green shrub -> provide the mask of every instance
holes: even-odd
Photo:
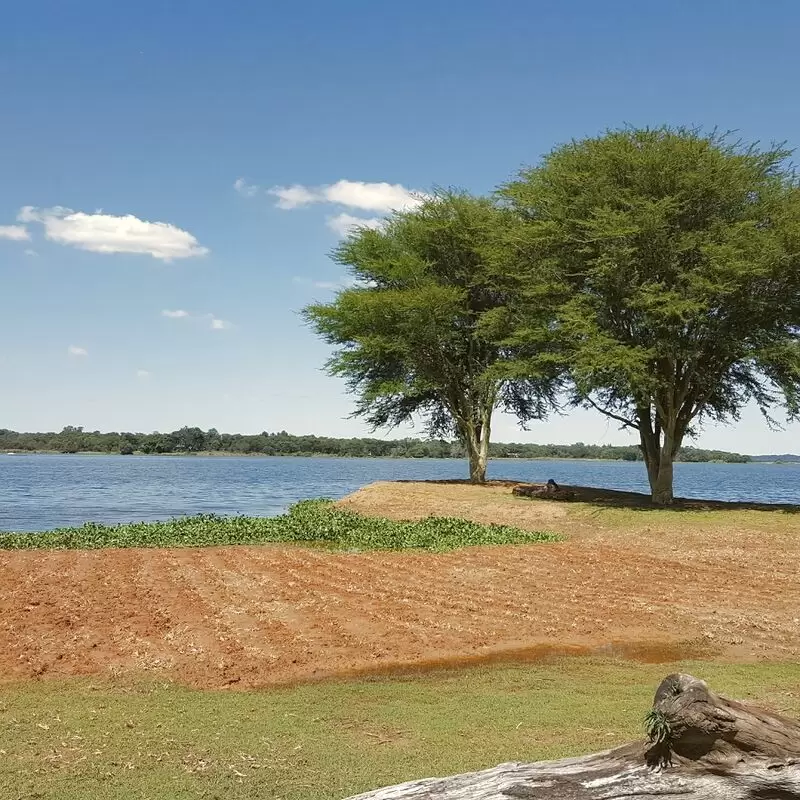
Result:
[[[466,546],[520,544],[559,540],[558,535],[550,532],[532,532],[501,525],[481,524],[457,518],[430,517],[419,521],[403,522],[367,517],[336,508],[331,500],[310,500],[297,503],[286,514],[276,517],[226,517],[206,514],[157,522],[145,522],[111,525],[88,523],[80,527],[59,529],[40,533],[0,533],[0,549],[81,549],[141,547],[165,547],[297,543],[349,550],[395,550],[414,549],[444,551]]]
[[[645,717],[644,723],[647,736],[650,743],[657,746],[665,745],[669,745],[672,737],[672,729],[668,718],[662,711],[653,709]]]

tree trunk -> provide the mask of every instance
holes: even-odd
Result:
[[[673,461],[671,457],[669,459],[662,457],[654,480],[651,481],[651,498],[653,503],[657,505],[668,505],[674,502],[673,483],[674,474]]]
[[[640,412],[639,424],[641,447],[648,474],[652,503],[663,506],[671,504],[674,499],[673,487],[674,471],[674,461],[683,438],[683,434],[676,431],[676,422],[670,419],[663,429],[663,442],[662,438],[662,429],[660,425],[651,426],[649,408],[646,416],[643,420]]]
[[[480,482],[482,483],[486,481],[486,473],[488,464],[490,439],[491,435],[491,411],[489,411],[482,421],[478,457],[478,467],[482,476]]]
[[[350,800],[559,800],[615,800],[619,798],[646,800],[677,798],[684,800],[800,800],[800,722],[714,695],[704,682],[684,673],[667,676],[657,690],[651,715],[651,739],[583,757],[532,763],[507,763],[488,770],[443,778],[425,779],[372,791]]]
[[[483,413],[481,419],[476,422],[472,421],[462,427],[462,436],[469,459],[470,482],[474,484],[482,484],[486,482],[486,476],[488,461],[491,430],[491,410]]]
[[[470,482],[474,484],[482,484],[486,482],[487,460],[487,455],[484,451],[480,442],[473,442],[467,445],[469,457]]]

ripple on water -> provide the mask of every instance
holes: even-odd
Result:
[[[466,465],[463,461],[424,459],[378,459],[114,456],[56,455],[0,455],[0,530],[31,531],[78,525],[90,520],[107,523],[160,519],[202,513],[261,515],[276,515],[298,500],[322,496],[339,498],[375,480],[417,480],[466,478]],[[703,499],[800,504],[800,464],[676,464],[676,494]],[[551,477],[564,484],[647,492],[647,482],[642,463],[630,462],[513,459],[491,462],[490,477],[542,482]]]

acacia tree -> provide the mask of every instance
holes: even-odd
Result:
[[[510,231],[519,225],[517,215],[487,199],[451,191],[437,193],[412,210],[393,214],[380,229],[360,228],[340,244],[332,258],[350,270],[356,285],[339,292],[332,303],[309,305],[304,311],[305,318],[326,341],[338,348],[326,366],[331,374],[344,377],[357,402],[355,415],[364,417],[374,428],[399,425],[420,416],[430,436],[457,435],[468,453],[471,482],[485,482],[493,411],[499,406],[513,411],[523,420],[543,417],[552,399],[554,379],[544,374],[528,374],[522,379],[499,378],[494,371],[500,362],[511,359],[510,348],[495,343],[501,333],[508,294],[495,266],[503,260]]]
[[[563,303],[558,315],[558,331],[574,384],[576,402],[590,406],[638,433],[654,502],[665,505],[673,500],[673,462],[684,438],[693,435],[704,420],[735,420],[746,403],[755,402],[771,424],[770,407],[782,406],[790,419],[800,412],[800,192],[785,149],[746,147],[723,136],[685,129],[616,130],[601,137],[572,142],[552,151],[538,168],[527,169],[499,191],[526,220],[527,244],[535,255],[528,268],[541,272],[544,264],[561,287]]]

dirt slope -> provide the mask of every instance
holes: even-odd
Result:
[[[346,502],[368,513],[384,494],[389,513],[438,511],[571,532],[568,542],[521,547],[475,548],[444,554],[349,554],[278,546],[194,549],[0,552],[0,678],[148,671],[200,686],[255,686],[412,662],[455,659],[538,645],[604,647],[612,643],[690,643],[728,658],[797,658],[800,654],[800,586],[796,565],[800,550],[800,536],[745,528],[735,531],[717,524],[702,532],[674,528],[618,531],[549,503],[510,500],[507,488],[446,487],[392,484],[367,488]]]

